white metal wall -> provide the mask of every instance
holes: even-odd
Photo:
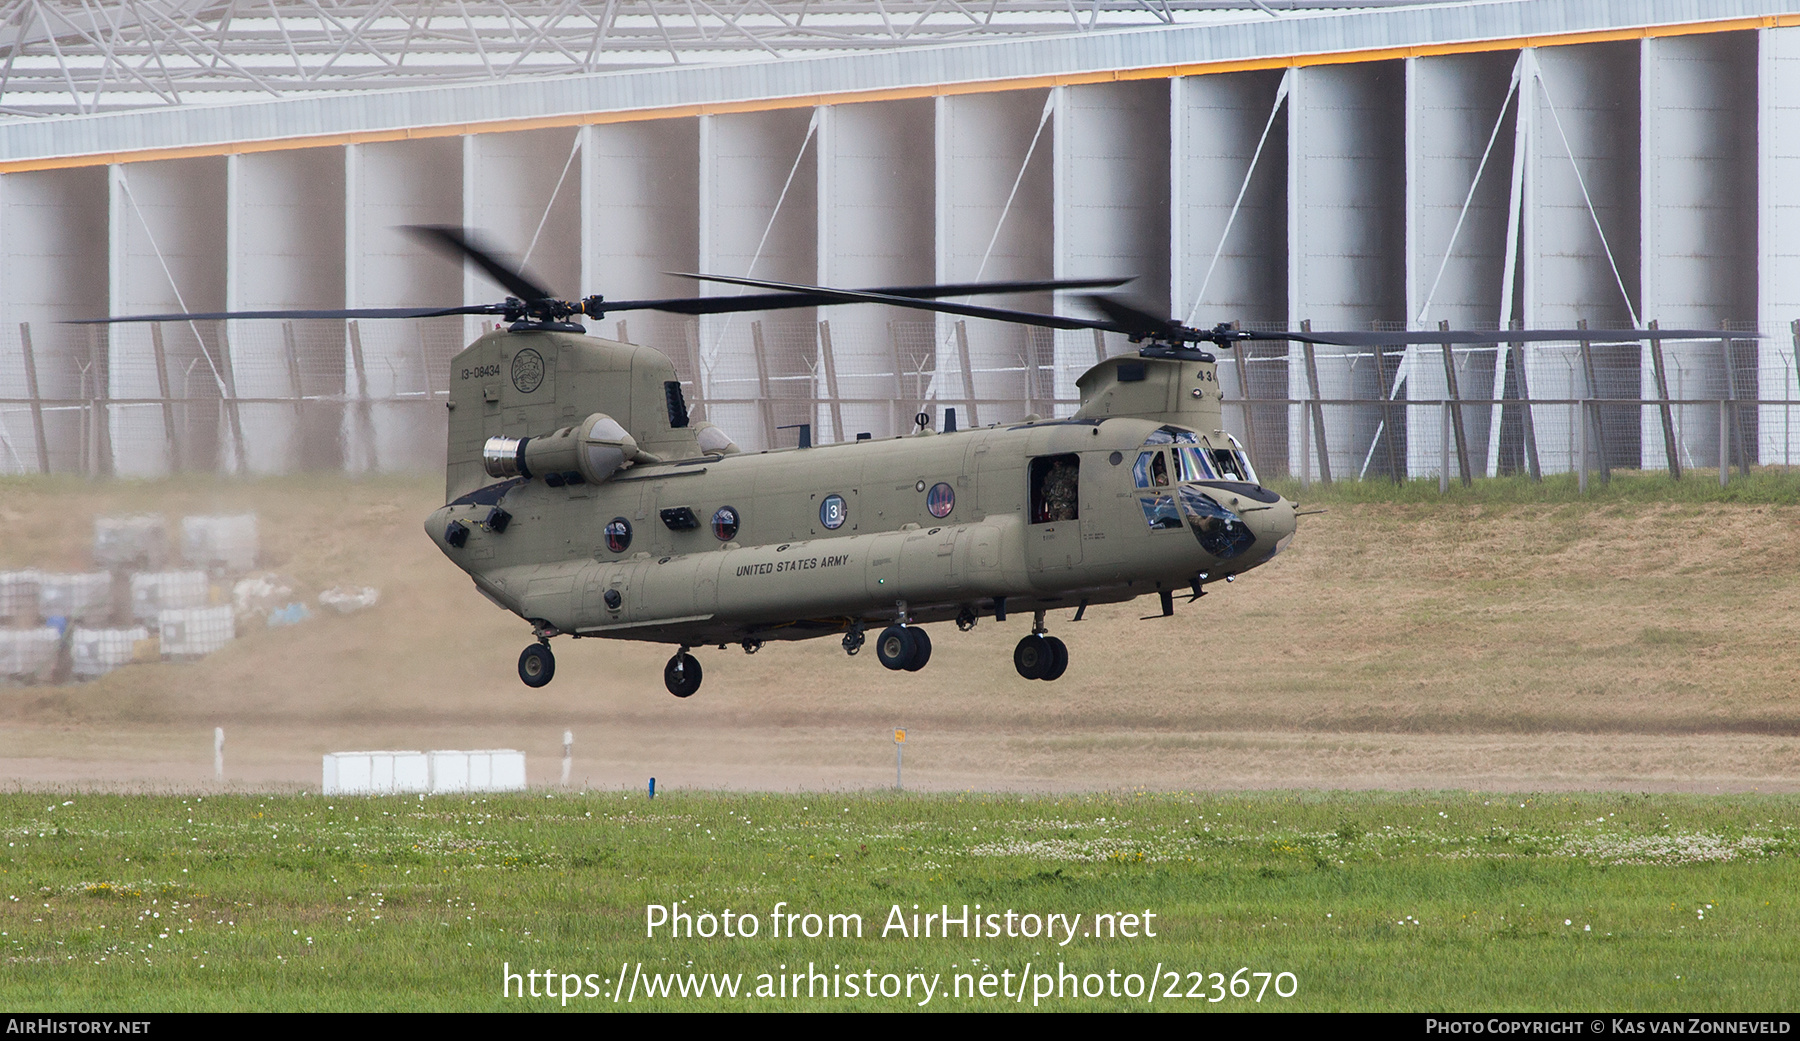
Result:
[[[1738,349],[1731,381],[1719,340],[1666,347],[1672,396],[1800,396],[1788,322],[1800,316],[1800,213],[1782,187],[1800,178],[1800,28],[985,93],[143,163],[0,176],[3,342],[32,322],[41,395],[82,397],[84,373],[113,397],[161,398],[148,326],[114,328],[90,361],[87,332],[53,323],[100,312],[415,305],[495,300],[499,290],[395,229],[414,223],[480,227],[558,292],[628,297],[738,292],[665,275],[688,270],[850,286],[1134,273],[1133,297],[1185,321],[1366,329],[1375,323],[1468,328],[1659,320],[1665,327],[1755,323],[1781,334]],[[913,411],[979,398],[981,423],[1070,408],[1074,379],[1097,355],[1092,337],[967,322],[968,379],[954,320],[882,308],[688,320],[635,312],[610,317],[594,330],[667,349],[701,400],[772,398],[777,404],[707,405],[705,413],[750,449],[792,441],[778,426],[807,421],[826,439],[904,431]],[[103,427],[72,405],[46,415],[55,469],[104,455],[121,474],[160,474],[172,467],[425,469],[441,459],[443,360],[480,323],[360,323],[372,415],[360,425],[350,404],[361,384],[343,333],[242,321],[225,330],[164,326],[165,376],[174,396],[281,398],[293,391],[338,402],[304,420],[286,404],[243,404],[244,459],[223,403],[167,417],[153,404],[116,409]],[[1374,410],[1324,409],[1333,477],[1385,472],[1389,436],[1405,473],[1436,474],[1446,436],[1438,414],[1413,411],[1391,431]],[[1320,398],[1438,398],[1447,393],[1441,350],[1315,356]],[[1594,380],[1576,348],[1530,351],[1529,393],[1543,399],[1654,394],[1650,362],[1633,347],[1601,352]],[[1602,449],[1569,405],[1530,408],[1542,470],[1572,470],[1584,436],[1591,464]],[[1465,415],[1476,472],[1516,467],[1522,409],[1480,406]],[[1607,458],[1615,465],[1665,466],[1658,410],[1605,411]],[[1303,350],[1253,356],[1249,388],[1227,364],[1227,397],[1313,397]],[[1460,393],[1479,400],[1517,390],[1507,353],[1479,347],[1455,352]],[[1257,453],[1277,470],[1299,466],[1303,409],[1269,406]],[[1784,407],[1764,406],[1734,435],[1767,461],[1800,453]],[[1682,465],[1716,466],[1719,424],[1700,405],[1674,411]],[[4,467],[35,469],[30,419],[15,406],[0,411]],[[23,397],[23,354],[0,349],[1,397]],[[193,459],[170,458],[167,422],[179,422]],[[819,318],[831,324],[833,372],[815,346]],[[1040,294],[989,303],[1044,309],[1053,301]],[[834,380],[840,407],[779,400],[830,397]]]

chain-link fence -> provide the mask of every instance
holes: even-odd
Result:
[[[1324,480],[1437,477],[1455,480],[1518,473],[1609,473],[1614,469],[1717,472],[1793,463],[1800,454],[1800,324],[1775,328],[1733,326],[1715,338],[1629,343],[1498,343],[1345,348],[1267,341],[1244,343],[1218,353],[1226,428],[1244,443],[1263,476]],[[458,317],[411,322],[334,321],[157,323],[112,326],[26,325],[0,341],[0,470],[16,473],[284,472],[305,469],[416,470],[442,466],[450,361],[475,327]],[[868,309],[822,321],[810,310],[762,317],[641,314],[597,323],[591,332],[661,349],[676,364],[693,415],[719,424],[747,450],[796,444],[801,424],[820,442],[906,433],[921,413],[940,426],[953,407],[963,427],[1071,414],[1079,405],[1075,379],[1099,359],[1133,349],[1122,337],[937,318],[889,317]]]

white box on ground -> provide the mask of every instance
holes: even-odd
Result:
[[[72,621],[101,616],[109,612],[111,605],[112,575],[105,571],[89,573],[39,573],[39,615],[45,618],[64,617]]]
[[[222,605],[217,607],[165,610],[158,612],[156,619],[161,645],[161,654],[168,657],[193,658],[209,654],[226,646],[235,636],[235,621],[232,606]]]
[[[19,630],[0,630],[0,675],[15,678],[26,678],[38,675],[54,665],[63,635],[53,626]]]
[[[323,757],[322,794],[382,794],[424,792],[431,790],[428,759],[424,752],[417,751],[332,752]]]
[[[526,788],[525,756],[520,750],[493,750],[373,751],[328,753],[323,758],[322,794],[385,794],[409,792],[453,793],[518,791]]]
[[[133,619],[147,623],[156,621],[159,613],[164,610],[206,607],[210,594],[210,578],[205,571],[181,571],[133,574],[130,578],[130,590]]]
[[[38,618],[41,575],[35,568],[20,571],[0,572],[0,616],[8,619],[28,617]]]
[[[167,556],[168,540],[164,516],[156,514],[111,517],[96,517],[94,523],[93,559],[97,566],[110,570],[125,570],[133,568],[155,569],[163,566]]]
[[[497,750],[435,750],[430,753],[432,790],[436,793],[457,792],[493,792],[523,790],[526,786],[524,752],[501,748]]]
[[[258,550],[257,516],[253,513],[227,516],[190,516],[182,518],[182,554],[185,561],[193,566],[231,573],[244,573],[255,567]]]
[[[96,677],[133,662],[139,642],[149,638],[148,630],[140,626],[127,629],[95,629],[75,628],[71,635],[72,674],[82,677]]]

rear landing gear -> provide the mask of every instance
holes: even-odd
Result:
[[[1039,633],[1033,633],[1021,639],[1015,648],[1014,657],[1015,668],[1022,678],[1051,681],[1059,678],[1066,670],[1069,659],[1067,647],[1060,639]]]
[[[887,669],[917,672],[927,664],[931,656],[932,644],[928,634],[921,628],[896,624],[885,629],[877,639],[876,647],[879,660]]]
[[[519,657],[518,670],[520,678],[528,687],[540,688],[546,685],[552,680],[555,670],[555,659],[547,643],[535,643],[526,647]]]
[[[703,678],[700,664],[683,646],[666,664],[664,672],[665,685],[671,694],[679,698],[689,697],[699,689]]]

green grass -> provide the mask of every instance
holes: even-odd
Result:
[[[1271,479],[1268,486],[1305,506],[1359,503],[1452,503],[1491,505],[1554,503],[1593,503],[1675,504],[1728,503],[1751,505],[1800,505],[1800,472],[1777,467],[1754,468],[1747,478],[1734,469],[1728,485],[1720,488],[1716,469],[1689,471],[1677,482],[1666,473],[1614,470],[1611,481],[1603,483],[1597,471],[1590,472],[1587,493],[1581,493],[1577,474],[1550,474],[1535,482],[1522,474],[1474,479],[1468,488],[1453,478],[1446,492],[1440,493],[1437,478],[1420,478],[1398,483],[1382,478],[1336,481],[1328,485],[1315,481],[1305,490],[1295,478]]]
[[[1800,802],[1791,797],[1470,794],[1119,794],[1076,796],[841,794],[539,793],[499,797],[148,796],[24,793],[0,796],[0,1003],[15,1010],[397,1009],[478,1010],[561,1007],[557,998],[502,998],[502,967],[592,978],[600,997],[570,1000],[570,1009],[901,1009],[906,998],[647,998],[641,977],[634,1000],[614,1003],[609,984],[620,974],[741,973],[744,994],[784,970],[938,976],[932,1009],[1018,1009],[1017,1001],[966,996],[984,973],[1033,973],[1025,1008],[1040,973],[1101,974],[1107,988],[1137,986],[1160,965],[1191,998],[1171,998],[1163,975],[1155,1004],[1123,997],[1044,999],[1042,1008],[1768,1010],[1793,1007],[1800,970]],[[908,915],[968,904],[993,912],[1082,915],[1074,940],[881,936],[893,906]],[[756,914],[755,938],[646,938],[646,905],[678,902],[689,910]],[[782,900],[787,912],[861,914],[863,939],[773,937],[769,915]],[[1096,913],[1154,912],[1154,937],[1084,937]],[[1294,974],[1294,997],[1263,991],[1257,972]],[[1230,978],[1242,968],[1252,995],[1230,997]],[[965,973],[964,997],[946,994]]]

